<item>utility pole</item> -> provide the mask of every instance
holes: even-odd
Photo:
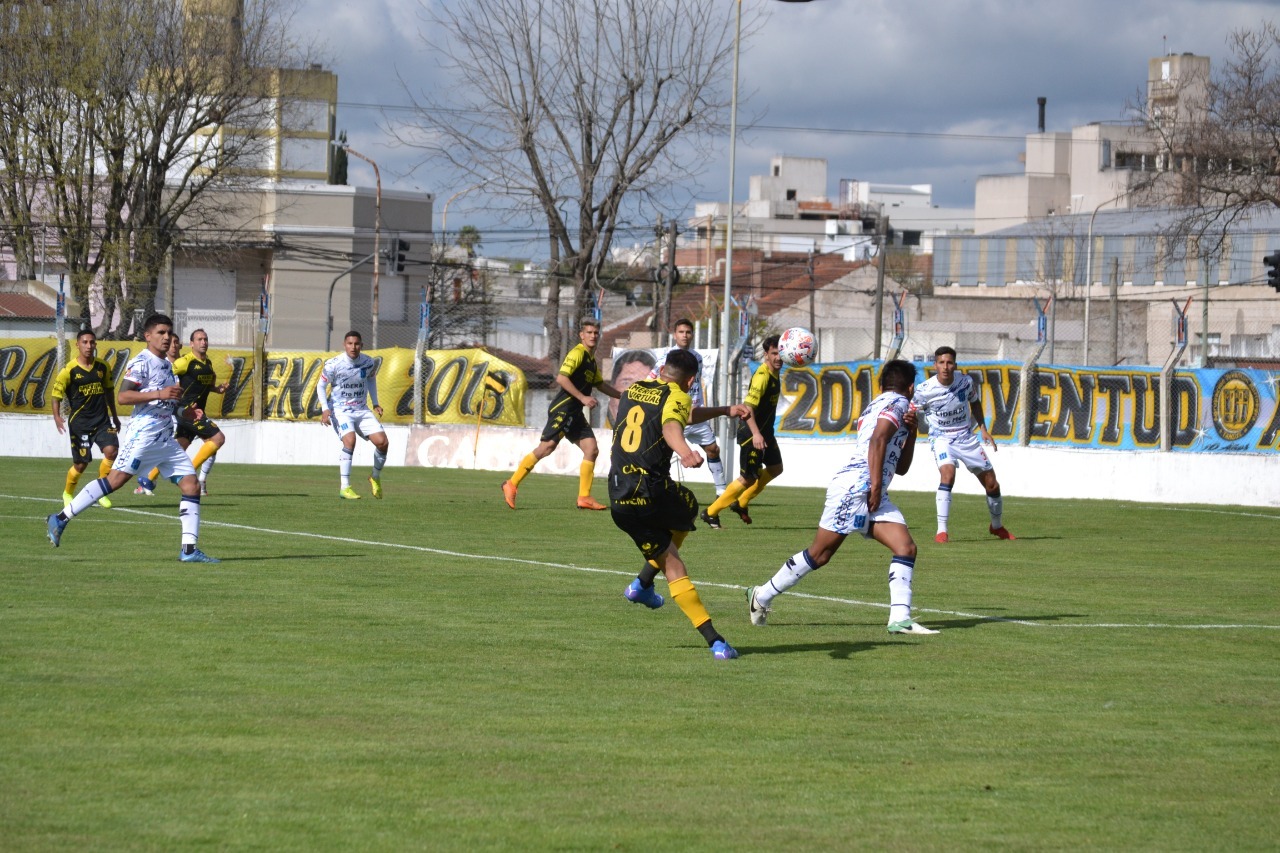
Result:
[[[1119,364],[1118,343],[1119,338],[1118,323],[1118,271],[1119,257],[1113,257],[1109,286],[1109,310],[1111,357],[1111,366]]]
[[[662,327],[664,334],[670,327],[670,318],[673,287],[678,283],[678,271],[675,263],[677,235],[677,220],[673,218],[669,224],[667,262],[664,268]]]
[[[808,254],[806,269],[809,285],[809,323],[808,327],[812,333],[816,324],[815,298],[814,249],[811,247]]]
[[[882,214],[877,228],[878,258],[878,269],[874,311],[874,327],[873,360],[879,361],[881,351],[885,269],[887,257],[887,239],[889,220],[888,216]]]

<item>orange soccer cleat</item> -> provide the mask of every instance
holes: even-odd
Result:
[[[1014,540],[1017,538],[1003,526],[998,528],[989,527],[989,532],[998,538],[1004,540]]]
[[[949,542],[949,538],[948,533],[944,531],[945,532],[940,532],[935,535],[934,541],[939,544],[946,544]]]
[[[590,496],[578,497],[576,507],[582,509],[600,511],[608,509],[608,507],[598,502]]]
[[[516,486],[508,480],[503,482],[501,486],[506,504],[512,509],[516,510],[516,499],[518,490]]]

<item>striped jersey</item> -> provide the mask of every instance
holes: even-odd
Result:
[[[375,377],[377,361],[363,352],[354,361],[344,353],[329,359],[324,364],[316,391],[322,403],[328,403],[333,410],[352,411],[364,410],[368,408],[366,397],[375,407],[379,405]]]
[[[895,391],[886,391],[874,399],[864,410],[858,418],[854,450],[852,457],[837,473],[837,477],[851,473],[857,474],[857,483],[853,491],[868,491],[871,485],[868,458],[872,435],[877,425],[882,421],[888,421],[896,427],[886,449],[882,473],[882,489],[887,491],[903,451],[909,432],[904,423],[904,418],[911,404],[907,397]]]
[[[88,433],[109,422],[108,402],[114,391],[111,371],[107,364],[99,359],[95,359],[88,369],[75,360],[64,367],[55,377],[51,392],[55,407],[58,400],[66,399],[69,409],[68,426],[72,433]]]
[[[131,382],[142,392],[152,392],[177,384],[171,365],[165,358],[155,355],[147,348],[129,361],[122,378],[122,382]],[[171,433],[173,420],[179,404],[176,399],[146,401],[134,406],[127,431],[135,433],[141,430],[153,430],[157,432]]]
[[[943,385],[935,374],[917,386],[913,400],[919,411],[928,418],[930,434],[966,435],[972,432],[974,427],[970,405],[977,397],[973,380],[967,375],[956,371],[950,385]]]

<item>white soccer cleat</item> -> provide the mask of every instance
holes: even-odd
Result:
[[[759,604],[756,595],[757,587],[749,587],[746,592],[750,621],[753,626],[765,626],[770,609]]]
[[[939,631],[928,628],[916,622],[912,618],[890,623],[887,627],[888,632],[892,634],[915,635],[931,635],[938,634]]]

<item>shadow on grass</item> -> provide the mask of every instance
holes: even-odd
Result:
[[[930,618],[926,615],[921,616],[921,621],[928,627],[944,630],[952,630],[973,628],[983,625],[1007,623],[1030,623],[1053,622],[1069,619],[1085,618],[1088,614],[1070,613],[1062,614],[1026,615],[1018,615],[964,618],[939,620]]]
[[[742,656],[772,654],[792,654],[818,652],[827,652],[832,659],[849,660],[854,654],[871,651],[878,647],[900,645],[894,642],[863,641],[859,642],[839,641],[824,642],[778,645],[765,647],[759,646],[750,646],[739,644],[735,646]]]

